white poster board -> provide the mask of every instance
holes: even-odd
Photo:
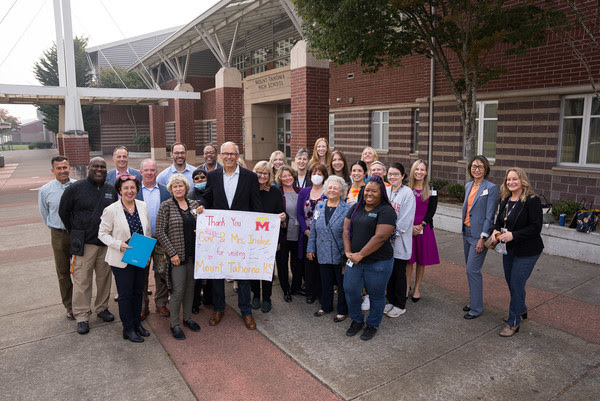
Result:
[[[233,279],[272,280],[281,221],[277,214],[221,210],[206,210],[197,216],[196,239],[196,248],[194,270],[194,279]]]

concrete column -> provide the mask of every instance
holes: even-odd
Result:
[[[187,156],[189,164],[194,164],[194,160],[196,156],[194,126],[194,100],[188,99],[174,99],[175,123],[175,127],[176,141],[184,143],[186,146],[188,154]]]
[[[165,106],[153,105],[149,106],[150,122],[150,136],[151,158],[155,160],[165,159],[167,157],[166,152],[165,114]]]
[[[240,152],[244,154],[243,143],[243,127],[242,123],[243,115],[243,94],[241,73],[236,68],[230,67],[223,67],[217,73],[215,77],[215,94],[217,129],[217,147],[227,141],[234,141],[240,148]]]
[[[292,142],[292,156],[302,147],[312,151],[316,139],[320,137],[328,138],[329,92],[329,61],[316,59],[308,50],[307,41],[301,40],[292,48],[290,61],[291,75],[291,120]]]

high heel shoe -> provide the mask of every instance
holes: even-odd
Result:
[[[123,330],[123,339],[128,339],[133,342],[138,343],[144,342],[144,339],[138,335],[135,331],[127,331]]]
[[[500,332],[499,335],[503,337],[511,337],[516,333],[519,331],[520,325],[515,326],[511,326],[507,324]]]
[[[521,319],[524,320],[528,319],[528,315],[527,311],[526,311],[521,314]],[[508,323],[508,321],[509,317],[507,317],[502,320],[506,323]]]
[[[150,336],[150,334],[140,323],[135,329],[135,333],[140,336],[142,337],[146,337]]]

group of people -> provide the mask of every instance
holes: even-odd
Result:
[[[292,302],[294,296],[303,296],[308,304],[321,301],[313,316],[321,317],[333,311],[337,292],[334,322],[342,322],[350,315],[351,324],[345,334],[352,337],[362,331],[361,340],[370,340],[375,335],[385,315],[393,319],[405,313],[407,298],[419,302],[425,266],[440,264],[432,221],[437,207],[437,190],[430,186],[426,161],[416,160],[407,174],[401,162],[385,167],[372,147],[365,148],[360,159],[349,165],[343,151],[331,151],[326,138],[318,138],[312,154],[300,148],[291,167],[282,152],[274,151],[269,160],[256,163],[252,172],[243,166],[236,143],[224,142],[219,149],[211,145],[204,147],[204,164],[196,168],[188,164],[185,143],[173,143],[170,155],[174,163],[159,174],[154,160],[142,160],[139,171],[130,167],[128,150],[121,145],[112,153],[116,168],[108,172],[105,159],[97,157],[90,161],[87,178],[75,182],[69,178],[69,160],[56,155],[51,162],[56,179],[39,189],[40,213],[50,229],[61,295],[69,319],[76,320],[79,334],[89,333],[93,277],[95,273],[97,293],[93,311],[105,322],[115,320],[108,308],[112,272],[115,278],[124,339],[140,343],[149,333],[141,324],[149,313],[148,286],[149,269],[154,270],[156,312],[170,319],[171,335],[180,341],[187,338],[181,326],[195,333],[201,326],[191,318],[203,303],[214,307],[208,325],[218,325],[225,315],[225,280],[194,280],[196,216],[208,209],[266,212],[279,215],[281,226],[276,256],[277,274],[285,302]],[[497,187],[488,180],[490,164],[482,155],[468,163],[472,181],[467,184],[463,211],[463,234],[471,301],[463,308],[467,319],[477,318],[483,311],[481,270],[487,249],[499,241],[505,243],[504,270],[511,293],[510,312],[501,336],[512,336],[528,313],[525,304],[525,283],[541,251],[541,203],[532,190],[524,171],[518,168],[508,169],[503,185],[500,211],[494,222],[499,197]],[[272,280],[238,280],[234,283],[244,324],[249,329],[256,329],[252,309],[268,313],[272,308]],[[162,253],[167,262],[164,270],[157,262],[140,268],[121,261],[133,233],[158,239],[156,253]],[[410,285],[415,270],[414,286]]]

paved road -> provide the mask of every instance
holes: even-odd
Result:
[[[330,314],[316,319],[313,314],[317,307],[296,296],[291,304],[283,302],[281,291],[275,282],[272,311],[268,314],[256,313],[258,331],[246,331],[236,309],[237,299],[228,285],[228,309],[221,325],[208,327],[209,309],[202,307],[197,319],[203,331],[189,334],[185,342],[176,342],[170,335],[167,320],[152,312],[147,323],[153,335],[142,345],[122,341],[120,322],[106,323],[93,317],[90,335],[78,336],[75,324],[65,319],[59,296],[48,232],[37,213],[37,188],[51,179],[49,161],[55,151],[37,150],[5,152],[7,166],[0,170],[0,291],[5,301],[0,312],[0,400],[49,400],[62,399],[135,400],[139,399],[274,400],[284,399],[437,400],[600,400],[600,290],[600,266],[543,254],[528,284],[529,319],[524,322],[519,333],[508,339],[497,336],[508,307],[508,294],[501,270],[500,258],[490,253],[484,266],[485,314],[470,322],[462,318],[462,307],[468,300],[460,236],[442,231],[436,233],[443,264],[427,268],[421,302],[408,304],[406,314],[397,319],[385,318],[377,335],[370,343],[344,336],[348,321],[336,325]],[[117,313],[117,305],[111,301],[110,309]]]

